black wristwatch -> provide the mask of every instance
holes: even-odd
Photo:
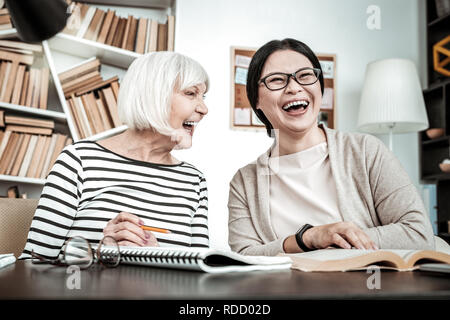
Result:
[[[304,252],[312,251],[313,249],[308,248],[303,241],[302,237],[303,237],[304,232],[313,227],[313,226],[309,224],[305,224],[299,229],[295,235],[295,238],[297,243],[300,248]]]

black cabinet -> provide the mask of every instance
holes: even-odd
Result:
[[[449,225],[450,217],[450,173],[443,172],[438,165],[445,159],[450,159],[450,77],[435,71],[433,61],[433,45],[450,35],[450,12],[439,16],[435,0],[427,0],[427,59],[428,81],[428,88],[423,91],[424,100],[426,106],[430,129],[443,129],[430,138],[426,131],[420,132],[419,137],[420,149],[420,164],[421,178],[422,182],[436,184],[438,235],[450,243]]]

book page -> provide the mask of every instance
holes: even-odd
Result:
[[[406,264],[400,256],[393,250],[372,250],[346,249],[331,248],[327,249],[317,250],[304,253],[292,254],[287,254],[293,261],[292,268],[304,271],[339,271],[360,270],[374,264],[386,267],[394,268],[398,270],[407,268]],[[406,254],[406,252],[400,254]]]
[[[289,256],[297,256],[303,258],[313,259],[315,260],[322,261],[339,260],[357,257],[374,251],[376,250],[371,250],[349,249],[341,249],[332,248],[326,249],[317,250],[301,253],[293,254]]]

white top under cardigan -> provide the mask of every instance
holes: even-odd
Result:
[[[339,212],[337,198],[336,189],[332,175],[328,153],[327,143],[324,142],[302,151],[287,155],[269,158],[270,177],[270,217],[275,234],[279,237],[286,237],[293,234],[304,224],[321,225],[338,222],[343,220]]]

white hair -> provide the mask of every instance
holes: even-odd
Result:
[[[171,107],[171,98],[175,90],[181,91],[192,86],[205,83],[207,91],[209,86],[209,79],[207,73],[199,63],[188,57],[178,53],[172,52],[162,51],[145,54],[134,60],[121,82],[118,98],[118,111],[120,120],[130,128],[139,130],[148,129],[152,129],[164,135],[172,135],[174,131],[169,122]]]

